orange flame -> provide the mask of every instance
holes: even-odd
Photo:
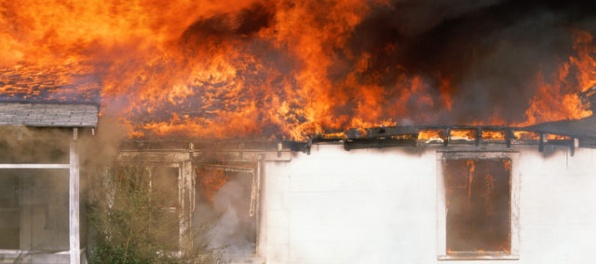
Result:
[[[577,51],[577,56],[570,56],[567,62],[562,63],[556,76],[552,76],[552,81],[546,81],[544,75],[541,71],[537,77],[538,92],[532,99],[529,107],[526,112],[527,120],[517,125],[528,125],[555,120],[574,119],[584,118],[592,115],[592,111],[586,108],[582,103],[579,97],[579,93],[587,90],[596,84],[596,62],[593,57],[596,50],[592,45],[593,37],[588,32],[575,31],[576,40],[573,48]]]
[[[503,131],[487,131],[483,130],[482,133],[482,139],[497,140],[504,140],[505,138],[505,132]]]
[[[205,195],[206,199],[212,203],[216,194],[222,186],[226,184],[229,180],[229,176],[225,172],[224,170],[207,170],[197,169],[197,175],[200,175],[200,180],[198,183],[202,191],[201,193]]]
[[[454,112],[458,82],[441,74],[431,76],[411,71],[398,63],[391,65],[379,65],[376,55],[367,51],[355,52],[350,47],[353,34],[374,8],[391,5],[386,1],[342,0],[332,1],[272,1],[268,0],[196,1],[136,1],[100,0],[80,1],[48,0],[41,4],[31,0],[0,3],[0,91],[4,94],[26,94],[23,99],[28,100],[41,90],[58,91],[54,100],[67,101],[72,94],[85,93],[79,100],[87,99],[89,90],[100,90],[103,115],[118,116],[130,128],[130,137],[179,135],[210,138],[280,136],[300,140],[310,135],[356,127],[387,126],[399,124],[453,122],[443,120],[441,114]],[[574,54],[560,63],[556,77],[545,71],[529,77],[536,91],[525,112],[526,120],[513,125],[521,126],[554,120],[583,118],[593,114],[577,94],[596,85],[593,37],[587,32],[573,31],[576,40],[573,46]],[[384,56],[397,56],[403,49],[401,42],[392,42],[376,49]],[[477,120],[477,124],[506,124],[508,120],[497,114]],[[470,137],[464,132],[454,131],[453,137]],[[89,78],[95,81],[96,86],[80,80]],[[55,79],[54,83],[48,84],[43,78]],[[503,135],[488,135],[498,138]]]

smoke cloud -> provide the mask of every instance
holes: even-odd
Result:
[[[252,256],[256,251],[257,234],[256,229],[257,224],[256,215],[250,213],[250,209],[254,201],[251,197],[251,188],[253,181],[253,175],[249,173],[226,173],[226,176],[219,175],[228,179],[219,189],[206,191],[213,191],[212,198],[208,198],[204,188],[210,188],[206,186],[199,190],[197,198],[197,207],[194,213],[194,227],[207,226],[208,228],[206,237],[208,238],[208,247],[216,249],[221,248],[230,258]],[[204,177],[203,173],[199,173],[198,177]]]
[[[363,74],[363,79],[370,75],[385,74],[385,90],[393,89],[390,84],[403,72],[421,75],[429,79],[431,94],[437,96],[443,92],[450,94],[453,99],[453,109],[446,114],[444,105],[436,105],[429,110],[438,114],[439,118],[433,122],[469,122],[497,115],[511,122],[522,121],[530,100],[536,93],[535,76],[542,71],[546,77],[554,74],[560,64],[573,54],[572,48],[575,36],[572,29],[593,32],[596,28],[594,22],[595,11],[589,1],[573,1],[562,3],[558,1],[394,1],[387,5],[379,5],[359,24],[351,38],[351,52],[358,54],[372,54],[370,66]],[[439,91],[439,79],[449,79],[452,85],[447,91]],[[396,46],[395,52],[386,53],[387,47]],[[414,115],[415,120],[425,121],[423,116],[418,118]]]

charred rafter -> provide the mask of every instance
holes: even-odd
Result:
[[[578,146],[594,147],[596,139],[596,133],[591,133],[589,126],[582,125],[587,132],[578,128],[573,131],[569,131],[564,128],[571,122],[588,122],[585,120],[578,120],[574,121],[563,121],[527,127],[493,126],[451,125],[432,125],[410,126],[378,127],[362,129],[350,129],[343,134],[335,133],[328,135],[320,135],[311,139],[311,143],[325,143],[334,142],[343,143],[346,150],[368,148],[407,147],[440,144],[444,147],[452,145],[469,145],[480,146],[504,144],[508,149],[514,145],[537,145],[541,153],[548,146],[569,146],[572,156]],[[424,137],[428,134],[435,135],[437,137]]]
[[[150,139],[129,141],[123,144],[123,148],[150,151],[154,151],[162,149],[187,149],[191,151],[208,151],[215,150],[227,152],[247,153],[268,152],[275,152],[279,155],[283,152],[301,152],[309,154],[312,144],[343,144],[346,150],[369,148],[407,147],[430,146],[448,147],[453,146],[470,146],[479,147],[503,145],[507,148],[525,145],[536,146],[541,153],[548,146],[560,146],[569,147],[572,156],[578,147],[596,148],[596,123],[592,117],[580,120],[571,120],[547,123],[528,127],[493,126],[449,125],[396,126],[388,127],[358,128],[348,130],[342,133],[322,134],[310,137],[304,141],[282,140],[210,140],[188,138],[180,141]]]

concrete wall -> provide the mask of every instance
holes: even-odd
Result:
[[[440,190],[437,186],[439,165],[437,149],[416,150],[397,148],[383,150],[371,149],[346,151],[339,145],[314,145],[310,155],[296,153],[290,161],[267,161],[264,170],[260,254],[267,263],[437,263],[438,250],[438,215],[437,200]],[[578,149],[572,158],[567,148],[549,149],[542,154],[535,148],[519,149],[519,158],[514,164],[519,174],[519,260],[502,260],[497,263],[586,263],[596,259],[596,193],[595,151],[590,149]],[[473,263],[493,263],[496,261],[476,261]],[[468,261],[449,261],[449,263],[463,263]]]

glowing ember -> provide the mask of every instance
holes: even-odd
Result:
[[[421,130],[420,132],[419,130],[418,138],[419,140],[432,141],[438,141],[443,142],[445,136],[438,130]]]
[[[462,130],[458,129],[456,130],[452,130],[451,133],[451,139],[456,140],[474,140],[476,137],[476,131],[474,130]]]
[[[523,131],[516,131],[512,134],[514,134],[514,138],[521,140],[539,140],[540,136],[538,133]]]
[[[505,138],[505,132],[503,131],[489,131],[483,130],[482,133],[482,139],[495,140],[504,140]]]
[[[0,100],[20,100],[97,102],[96,93],[101,93],[102,114],[119,117],[128,126],[132,137],[178,135],[209,138],[254,137],[267,138],[278,136],[299,140],[328,131],[343,131],[349,128],[421,124],[466,124],[526,126],[540,122],[587,117],[592,114],[578,94],[596,85],[595,71],[596,67],[594,41],[589,28],[574,19],[563,26],[552,26],[532,37],[517,34],[523,22],[492,26],[490,17],[518,15],[525,16],[521,21],[543,20],[531,8],[524,12],[503,12],[509,4],[514,9],[518,3],[488,4],[445,11],[445,15],[420,16],[422,6],[403,1],[375,1],[353,0],[321,1],[307,0],[295,1],[241,0],[222,3],[215,1],[72,1],[52,0],[39,4],[36,0],[0,3]],[[469,132],[453,131],[452,138],[473,139]],[[502,139],[505,135],[483,133],[483,138]],[[479,12],[480,16],[463,16],[472,10]],[[442,137],[424,134],[418,138],[429,139]],[[549,43],[544,47],[536,45],[536,39]],[[546,46],[560,47],[555,53]],[[483,25],[483,30],[476,30],[475,25]]]
[[[551,134],[547,134],[546,137],[547,140],[570,140],[571,138],[567,136],[557,135]]]

